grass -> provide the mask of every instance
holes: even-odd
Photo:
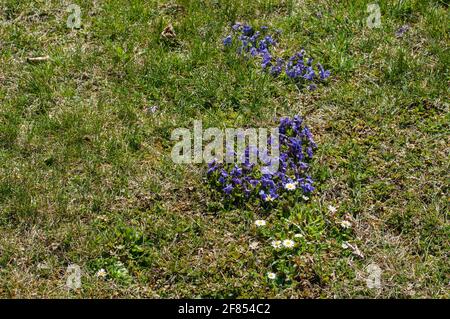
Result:
[[[448,3],[444,1],[379,1],[382,27],[370,30],[366,25],[368,1],[195,1],[77,1],[82,13],[81,29],[66,28],[68,2],[3,0],[0,9],[0,296],[8,298],[32,297],[170,297],[269,297],[344,298],[367,297],[390,298],[448,298],[449,262],[448,184],[449,122],[449,54]],[[225,209],[204,185],[204,165],[174,165],[170,157],[172,128],[191,127],[194,119],[203,121],[203,127],[273,126],[273,117],[303,115],[319,144],[313,172],[317,188],[310,202],[266,215],[255,209]],[[286,56],[302,48],[332,71],[331,80],[313,92],[297,89],[294,83],[262,73],[257,66],[223,50],[221,42],[235,20],[282,29],[278,53]],[[304,233],[304,241],[287,265],[276,265],[282,259],[272,252],[267,236],[252,225],[256,218],[265,218],[273,234],[288,233],[296,223]],[[65,286],[68,264],[78,264],[83,272],[82,289],[68,290]],[[382,270],[380,290],[366,287],[366,266],[375,262]],[[279,266],[293,275],[289,282],[268,282],[266,272]],[[342,234],[333,224],[344,215],[352,220],[353,228]],[[357,246],[365,257],[361,258],[339,244],[345,239]],[[173,41],[162,38],[161,32],[171,22],[177,35]],[[100,267],[108,271],[107,281],[94,276]],[[26,58],[49,55],[45,62],[30,62]],[[394,34],[404,24],[410,27],[401,38]],[[339,207],[336,218],[329,215],[328,205]],[[249,243],[259,241],[260,249],[250,250]]]

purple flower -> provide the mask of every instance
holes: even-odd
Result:
[[[249,182],[251,186],[252,185],[254,187],[256,187],[259,183],[259,181],[255,179],[251,179]]]
[[[330,71],[328,70],[324,70],[323,66],[319,63],[317,64],[319,71],[319,75],[321,80],[324,80],[330,76]]]
[[[256,41],[260,35],[260,32],[259,31],[255,32],[250,38],[249,41],[254,45],[256,45]]]
[[[261,65],[263,69],[265,69],[269,66],[271,65],[271,61],[272,57],[270,54],[267,53],[263,55],[263,57]]]
[[[271,74],[276,77],[282,72],[282,67],[278,66],[272,66],[270,70],[270,74]]]
[[[232,181],[234,185],[241,185],[242,183],[241,179],[240,179],[236,177],[235,177],[231,179],[233,180]]]
[[[208,169],[207,174],[209,174],[213,172],[218,169],[216,159],[213,159],[212,161],[208,163]]]
[[[221,176],[220,176],[218,180],[221,184],[225,184],[226,180],[225,177]]]
[[[233,190],[233,186],[231,184],[227,184],[226,187],[223,188],[224,193],[228,195],[231,194],[232,190]]]
[[[310,80],[310,81],[314,79],[315,75],[315,73],[312,67],[308,67],[306,70],[306,72],[303,76],[305,79]]]
[[[249,36],[253,33],[253,29],[252,27],[248,25],[244,25],[242,31],[244,35]]]
[[[266,191],[261,190],[260,193],[259,193],[263,201],[267,202],[271,202],[278,198],[279,197],[276,193],[275,191],[271,191],[268,193],[264,192]]]
[[[299,167],[301,170],[305,170],[309,168],[307,167],[309,167],[307,163],[303,162],[301,162],[299,163]]]
[[[226,164],[218,163],[214,160],[208,164],[208,178],[216,182],[211,184],[218,186],[222,193],[239,202],[246,201],[250,201],[256,197],[260,197],[263,203],[274,201],[287,192],[289,192],[287,199],[297,196],[294,192],[289,191],[299,187],[305,195],[314,191],[313,181],[310,176],[306,175],[309,168],[309,162],[313,156],[314,149],[317,147],[313,140],[312,134],[300,116],[295,116],[292,118],[285,117],[280,119],[278,127],[280,133],[279,137],[280,153],[276,159],[279,163],[278,172],[269,172],[264,170],[262,165],[268,162],[268,159],[264,160],[263,156],[259,158],[259,164],[249,162],[250,154],[255,153],[262,155],[267,152],[256,148],[247,147],[244,152],[244,161],[238,164]],[[278,58],[276,66],[282,65],[283,61]],[[265,58],[270,64],[273,60],[266,56]],[[217,170],[218,174],[211,174]],[[292,184],[299,185],[296,187]]]
[[[231,46],[232,42],[232,37],[233,36],[229,35],[223,39],[223,42],[224,46]]]
[[[274,181],[271,179],[267,177],[263,177],[261,180],[261,185],[264,187],[272,189],[276,187]]]
[[[208,175],[214,172],[217,168],[215,165],[212,165],[208,167],[207,173]]]
[[[396,37],[399,38],[403,36],[405,32],[406,33],[409,29],[410,27],[408,25],[404,25],[398,29],[395,33]]]
[[[307,147],[306,151],[309,158],[312,158],[313,156],[313,152],[312,147]]]
[[[242,168],[239,168],[236,164],[235,167],[231,170],[230,174],[237,177],[242,175]]]
[[[274,39],[269,35],[265,37],[264,40],[266,44],[273,45],[276,43]]]
[[[305,193],[309,193],[313,192],[315,188],[309,183],[306,183],[301,185],[302,189]]]
[[[238,31],[241,27],[241,24],[239,23],[237,23],[233,25],[232,28],[234,31]]]
[[[268,55],[267,47],[268,49],[267,43],[263,40],[262,39],[259,43],[258,49],[260,53],[265,54],[263,53],[267,53]]]
[[[277,60],[277,64],[271,68],[270,73],[276,77],[277,76],[282,72],[283,65],[284,63],[283,59],[279,58]]]

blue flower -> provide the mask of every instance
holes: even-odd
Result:
[[[267,43],[263,40],[262,39],[259,43],[258,49],[260,53],[265,54],[263,53],[268,53],[267,48],[268,48]]]
[[[233,36],[229,35],[223,39],[223,42],[224,46],[231,46],[232,42],[232,37]]]
[[[267,202],[271,202],[278,198],[279,197],[274,191],[267,193],[262,190],[261,189],[260,193],[259,193],[263,201]]]
[[[306,70],[306,72],[303,76],[305,79],[310,80],[310,81],[314,79],[315,75],[315,73],[312,67],[308,67]]]
[[[305,170],[308,169],[309,165],[307,163],[303,162],[299,162],[299,167],[301,170]]]
[[[231,184],[227,184],[226,187],[223,188],[224,193],[228,195],[231,194],[232,190],[233,190],[233,186]]]
[[[272,56],[270,54],[266,53],[263,56],[263,57],[261,65],[263,69],[264,69],[271,65]]]
[[[267,177],[263,177],[261,180],[261,185],[264,187],[268,187],[266,188],[272,189],[276,187],[274,181],[271,179]]]
[[[299,115],[292,118],[285,117],[280,119],[278,127],[279,133],[280,154],[276,159],[279,163],[278,172],[267,172],[262,168],[263,163],[267,163],[269,159],[260,158],[260,164],[250,163],[249,160],[251,152],[261,155],[267,152],[254,147],[247,147],[244,152],[244,161],[239,164],[224,164],[213,161],[208,164],[208,178],[217,182],[212,184],[220,187],[221,191],[228,196],[236,195],[235,199],[250,201],[256,197],[260,197],[263,202],[273,202],[286,192],[296,196],[292,190],[300,188],[304,194],[308,194],[314,191],[313,181],[311,177],[306,174],[309,168],[308,162],[313,158],[314,149],[318,146],[314,143],[312,135],[308,127],[304,124],[303,120]],[[278,58],[276,66],[282,65],[283,61]],[[270,64],[273,60],[267,56],[265,58]],[[210,174],[216,170],[219,174]]]
[[[239,23],[237,23],[233,25],[232,28],[234,31],[238,31],[241,27],[241,24]]]
[[[220,176],[218,180],[221,184],[225,184],[226,180],[223,176]]]
[[[278,66],[272,66],[270,70],[270,74],[276,77],[282,72],[282,67]]]
[[[319,71],[319,75],[321,80],[324,80],[329,77],[331,72],[328,70],[324,70],[323,66],[319,63],[317,64]]]
[[[234,185],[241,185],[242,183],[241,179],[240,179],[236,177],[235,177],[231,179],[233,180],[232,181]]]
[[[269,35],[265,37],[264,40],[266,44],[270,45],[274,45],[276,43],[274,39]]]
[[[271,68],[270,73],[275,76],[278,76],[282,71],[283,66],[284,62],[284,60],[280,58],[277,59],[277,64]]]
[[[244,25],[242,30],[244,35],[248,36],[252,34],[253,33],[253,29],[252,27],[248,25]]]
[[[251,179],[249,182],[251,186],[252,185],[254,187],[255,187],[260,183],[259,181],[255,179]]]
[[[315,188],[309,183],[306,183],[301,185],[302,189],[305,193],[309,193],[313,192]]]
[[[235,167],[231,170],[230,174],[237,177],[242,175],[242,168],[239,168],[236,164]]]
[[[217,168],[216,166],[212,166],[208,168],[207,173],[208,174],[210,174],[214,172]]]
[[[217,164],[216,159],[214,159],[209,163],[208,164],[208,168],[207,173],[208,175],[217,170]]]
[[[256,41],[260,35],[260,32],[258,31],[256,32],[251,36],[249,40],[250,40],[250,42],[254,45],[256,45]]]

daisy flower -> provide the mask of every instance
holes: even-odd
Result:
[[[105,278],[107,275],[106,271],[104,270],[106,269],[101,268],[103,269],[98,270],[96,274],[97,277],[101,278]]]
[[[295,190],[296,188],[296,183],[291,182],[291,183],[284,184],[286,185],[284,186],[286,190]]]
[[[268,278],[272,280],[274,280],[276,278],[276,274],[272,272],[268,272],[267,275]]]
[[[274,240],[274,242],[273,240],[271,244],[272,246],[272,247],[276,249],[281,248],[282,244],[282,242],[278,240]]]
[[[255,225],[259,227],[264,226],[266,225],[266,221],[264,220],[256,220],[255,223]]]
[[[328,208],[329,212],[333,213],[332,214],[336,213],[337,209],[337,208],[331,205],[329,205]]]
[[[344,221],[340,221],[342,222],[340,223],[343,228],[350,228],[352,226],[351,222],[350,222],[346,220],[342,220]]]
[[[282,245],[287,248],[291,248],[294,247],[295,243],[293,240],[287,239],[285,240],[283,240]]]

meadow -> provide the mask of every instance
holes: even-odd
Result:
[[[447,0],[337,1],[314,0],[196,1],[95,0],[51,1],[0,0],[0,298],[449,298],[449,122],[449,15]],[[207,182],[207,164],[175,164],[171,157],[171,132],[177,128],[192,128],[194,120],[201,120],[204,127],[274,127],[280,118],[301,115],[317,145],[310,166],[315,189],[300,201],[267,209],[252,205],[232,205]],[[236,23],[279,30],[272,53],[285,59],[302,50],[331,73],[312,90],[282,74],[276,77],[261,68],[261,57],[249,58],[236,52],[236,36],[230,47],[223,43]],[[74,289],[66,285],[71,264],[80,267],[81,286]],[[376,27],[367,22],[375,3],[381,18]],[[369,284],[375,266],[380,282],[374,286]],[[79,21],[73,18],[73,3],[79,7]]]

